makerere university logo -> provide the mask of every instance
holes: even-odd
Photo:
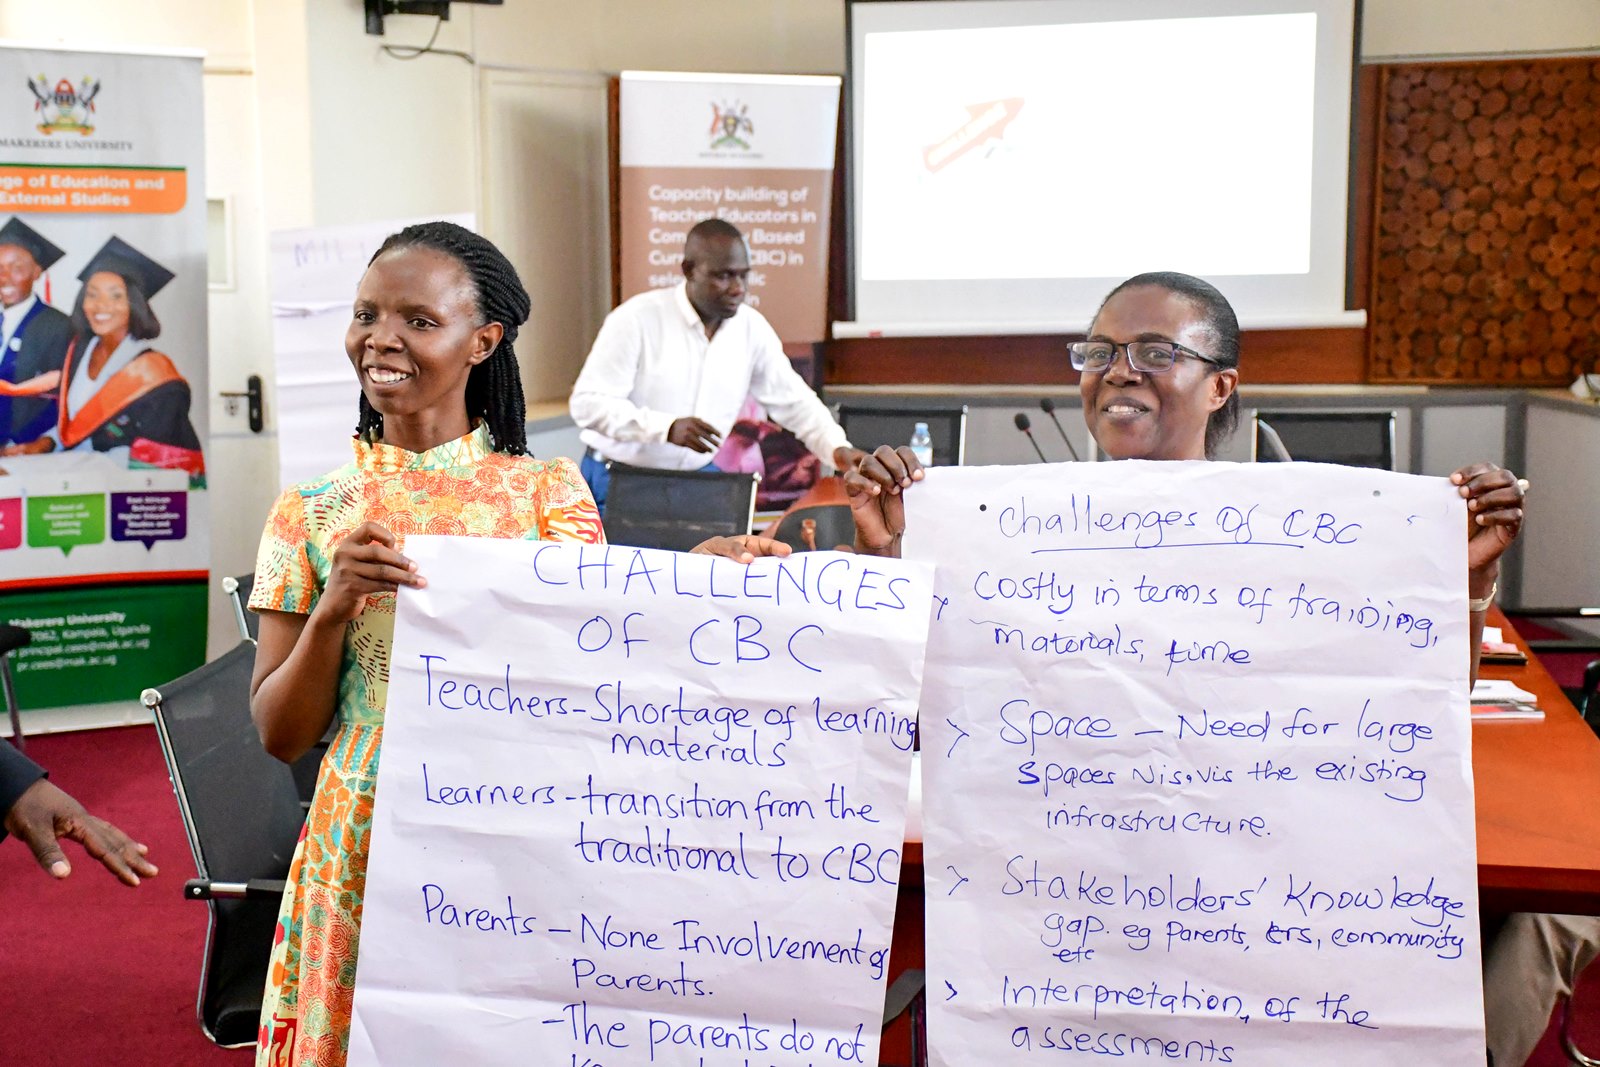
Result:
[[[35,99],[34,107],[38,120],[36,125],[39,132],[49,135],[74,132],[87,137],[95,128],[91,119],[95,112],[94,100],[101,90],[102,82],[86,75],[76,87],[66,78],[59,79],[52,91],[46,78],[42,74],[27,83]]]
[[[709,132],[711,150],[730,150],[749,151],[751,147],[745,136],[753,137],[755,131],[747,105],[737,101],[721,104],[712,100],[713,118]]]

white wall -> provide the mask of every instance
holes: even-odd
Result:
[[[94,49],[98,48],[203,49],[207,54],[207,69],[248,68],[252,58],[251,0],[148,0],[142,3],[113,2],[109,0],[49,0],[45,2],[6,0],[0,4],[0,37],[32,44],[53,44]]]
[[[531,296],[530,320],[521,330],[516,347],[525,393],[530,403],[557,401],[564,407],[571,386],[608,307],[610,291],[606,121],[607,82],[599,73],[561,74],[487,68],[481,74],[482,230],[511,258]]]
[[[314,226],[473,211],[476,207],[477,171],[474,64],[457,57],[432,54],[405,61],[382,53],[381,45],[424,44],[436,20],[419,16],[389,16],[383,39],[365,35],[361,0],[310,0],[305,6]],[[435,48],[471,51],[474,8],[462,4],[442,26]],[[267,169],[275,169],[268,152]],[[264,7],[278,0],[259,0]]]
[[[844,0],[746,0],[742,3],[716,4],[698,0],[513,0],[502,7],[481,9],[476,16],[478,53],[482,63],[528,69],[616,73],[623,69],[648,69],[779,73],[842,73],[845,59]]]
[[[1530,406],[1527,423],[1526,460],[1530,482],[1528,516],[1520,539],[1524,563],[1520,604],[1527,606],[1576,606],[1600,604],[1600,568],[1595,567],[1595,530],[1600,498],[1600,467],[1592,461],[1600,452],[1600,420],[1586,413]]]
[[[205,77],[207,196],[228,201],[233,251],[233,289],[212,292],[208,303],[210,398],[195,397],[195,403],[209,402],[211,434],[207,454],[212,539],[211,556],[213,576],[237,574],[254,569],[255,548],[276,479],[276,459],[271,438],[251,432],[242,403],[231,417],[219,392],[242,392],[251,373],[272,380],[272,355],[268,319],[265,243],[267,226],[258,153],[260,137],[255,79],[247,75],[209,75]],[[237,644],[239,637],[219,584],[214,579],[209,600],[209,649],[214,656]]]

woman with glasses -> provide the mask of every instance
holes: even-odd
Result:
[[[1217,447],[1232,433],[1239,419],[1238,379],[1239,328],[1233,310],[1219,291],[1202,280],[1174,272],[1139,275],[1117,287],[1103,302],[1085,340],[1068,346],[1073,367],[1081,373],[1080,388],[1087,427],[1102,451],[1115,459],[1213,459]]]
[[[1171,272],[1144,273],[1122,283],[1106,297],[1089,328],[1087,339],[1068,346],[1072,364],[1080,373],[1080,391],[1086,425],[1102,452],[1114,459],[1199,460],[1212,458],[1238,424],[1239,326],[1230,304],[1215,287],[1198,278]],[[1510,472],[1487,462],[1465,466],[1451,475],[1472,516],[1468,532],[1468,588],[1471,612],[1472,676],[1475,680],[1484,615],[1496,589],[1500,557],[1520,531],[1525,486]],[[844,479],[857,529],[857,551],[897,556],[905,522],[901,493],[922,478],[922,469],[908,449],[883,447],[861,461]]]
[[[1137,275],[1116,287],[1101,304],[1085,340],[1068,345],[1072,365],[1079,373],[1085,423],[1102,452],[1114,459],[1210,460],[1235,428],[1239,417],[1239,326],[1227,299],[1211,284],[1184,274],[1160,272]],[[1600,924],[1588,919],[1583,937],[1551,927],[1551,916],[1515,916],[1511,938],[1503,937],[1491,952],[1487,983],[1490,1045],[1499,1064],[1521,1064],[1543,1030],[1557,986],[1570,992],[1570,976],[1600,951]],[[1450,476],[1468,506],[1468,579],[1472,676],[1475,681],[1484,615],[1495,592],[1500,557],[1520,531],[1525,483],[1491,463],[1463,467]],[[906,522],[902,494],[923,478],[923,469],[909,449],[883,446],[857,463],[844,479],[855,521],[857,552],[898,556]],[[723,538],[697,549],[748,561],[758,554],[788,554],[788,546],[756,538]]]
[[[1141,274],[1120,284],[1103,301],[1084,340],[1068,346],[1072,365],[1078,371],[1085,422],[1101,451],[1113,459],[1210,460],[1239,423],[1239,328],[1233,308],[1219,290],[1201,279],[1173,271]],[[1525,483],[1491,463],[1464,466],[1451,475],[1472,516],[1468,534],[1468,585],[1471,613],[1472,676],[1475,681],[1484,615],[1496,589],[1500,557],[1520,531]],[[845,483],[855,521],[857,552],[898,556],[906,521],[901,494],[924,476],[922,468],[909,449],[881,446],[846,474]],[[788,547],[759,538],[715,538],[696,549],[747,561],[760,553],[787,554]]]

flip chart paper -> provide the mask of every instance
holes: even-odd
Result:
[[[922,711],[931,1061],[947,1067],[1055,1062],[1061,1057],[1197,1063],[1371,1065],[1481,1062],[1483,1045],[1467,675],[1464,503],[1445,480],[1307,464],[1121,463],[936,470],[907,495],[906,557],[939,561]]]
[[[876,1063],[931,583],[928,566],[821,552],[741,566],[728,560],[618,547],[412,536],[404,547],[429,584],[400,593],[355,1000],[351,1063],[766,1065]]]

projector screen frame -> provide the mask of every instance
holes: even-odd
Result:
[[[844,201],[835,215],[842,230],[837,245],[843,252],[843,281],[838,287],[830,336],[840,338],[891,336],[972,336],[994,334],[1080,334],[1088,322],[1039,316],[970,322],[958,321],[862,322],[859,313],[859,272],[860,210],[857,95],[859,74],[856,53],[856,10],[907,3],[976,6],[1005,0],[845,0],[845,77],[842,96],[841,174],[837,186]],[[1369,252],[1363,206],[1370,192],[1359,183],[1372,177],[1362,171],[1361,47],[1364,0],[1348,0],[1351,10],[1348,80],[1344,95],[1347,107],[1342,164],[1344,190],[1342,295],[1341,310],[1324,313],[1283,313],[1253,314],[1247,309],[1241,312],[1241,326],[1247,329],[1276,329],[1365,328],[1366,311],[1355,306],[1364,295]]]

